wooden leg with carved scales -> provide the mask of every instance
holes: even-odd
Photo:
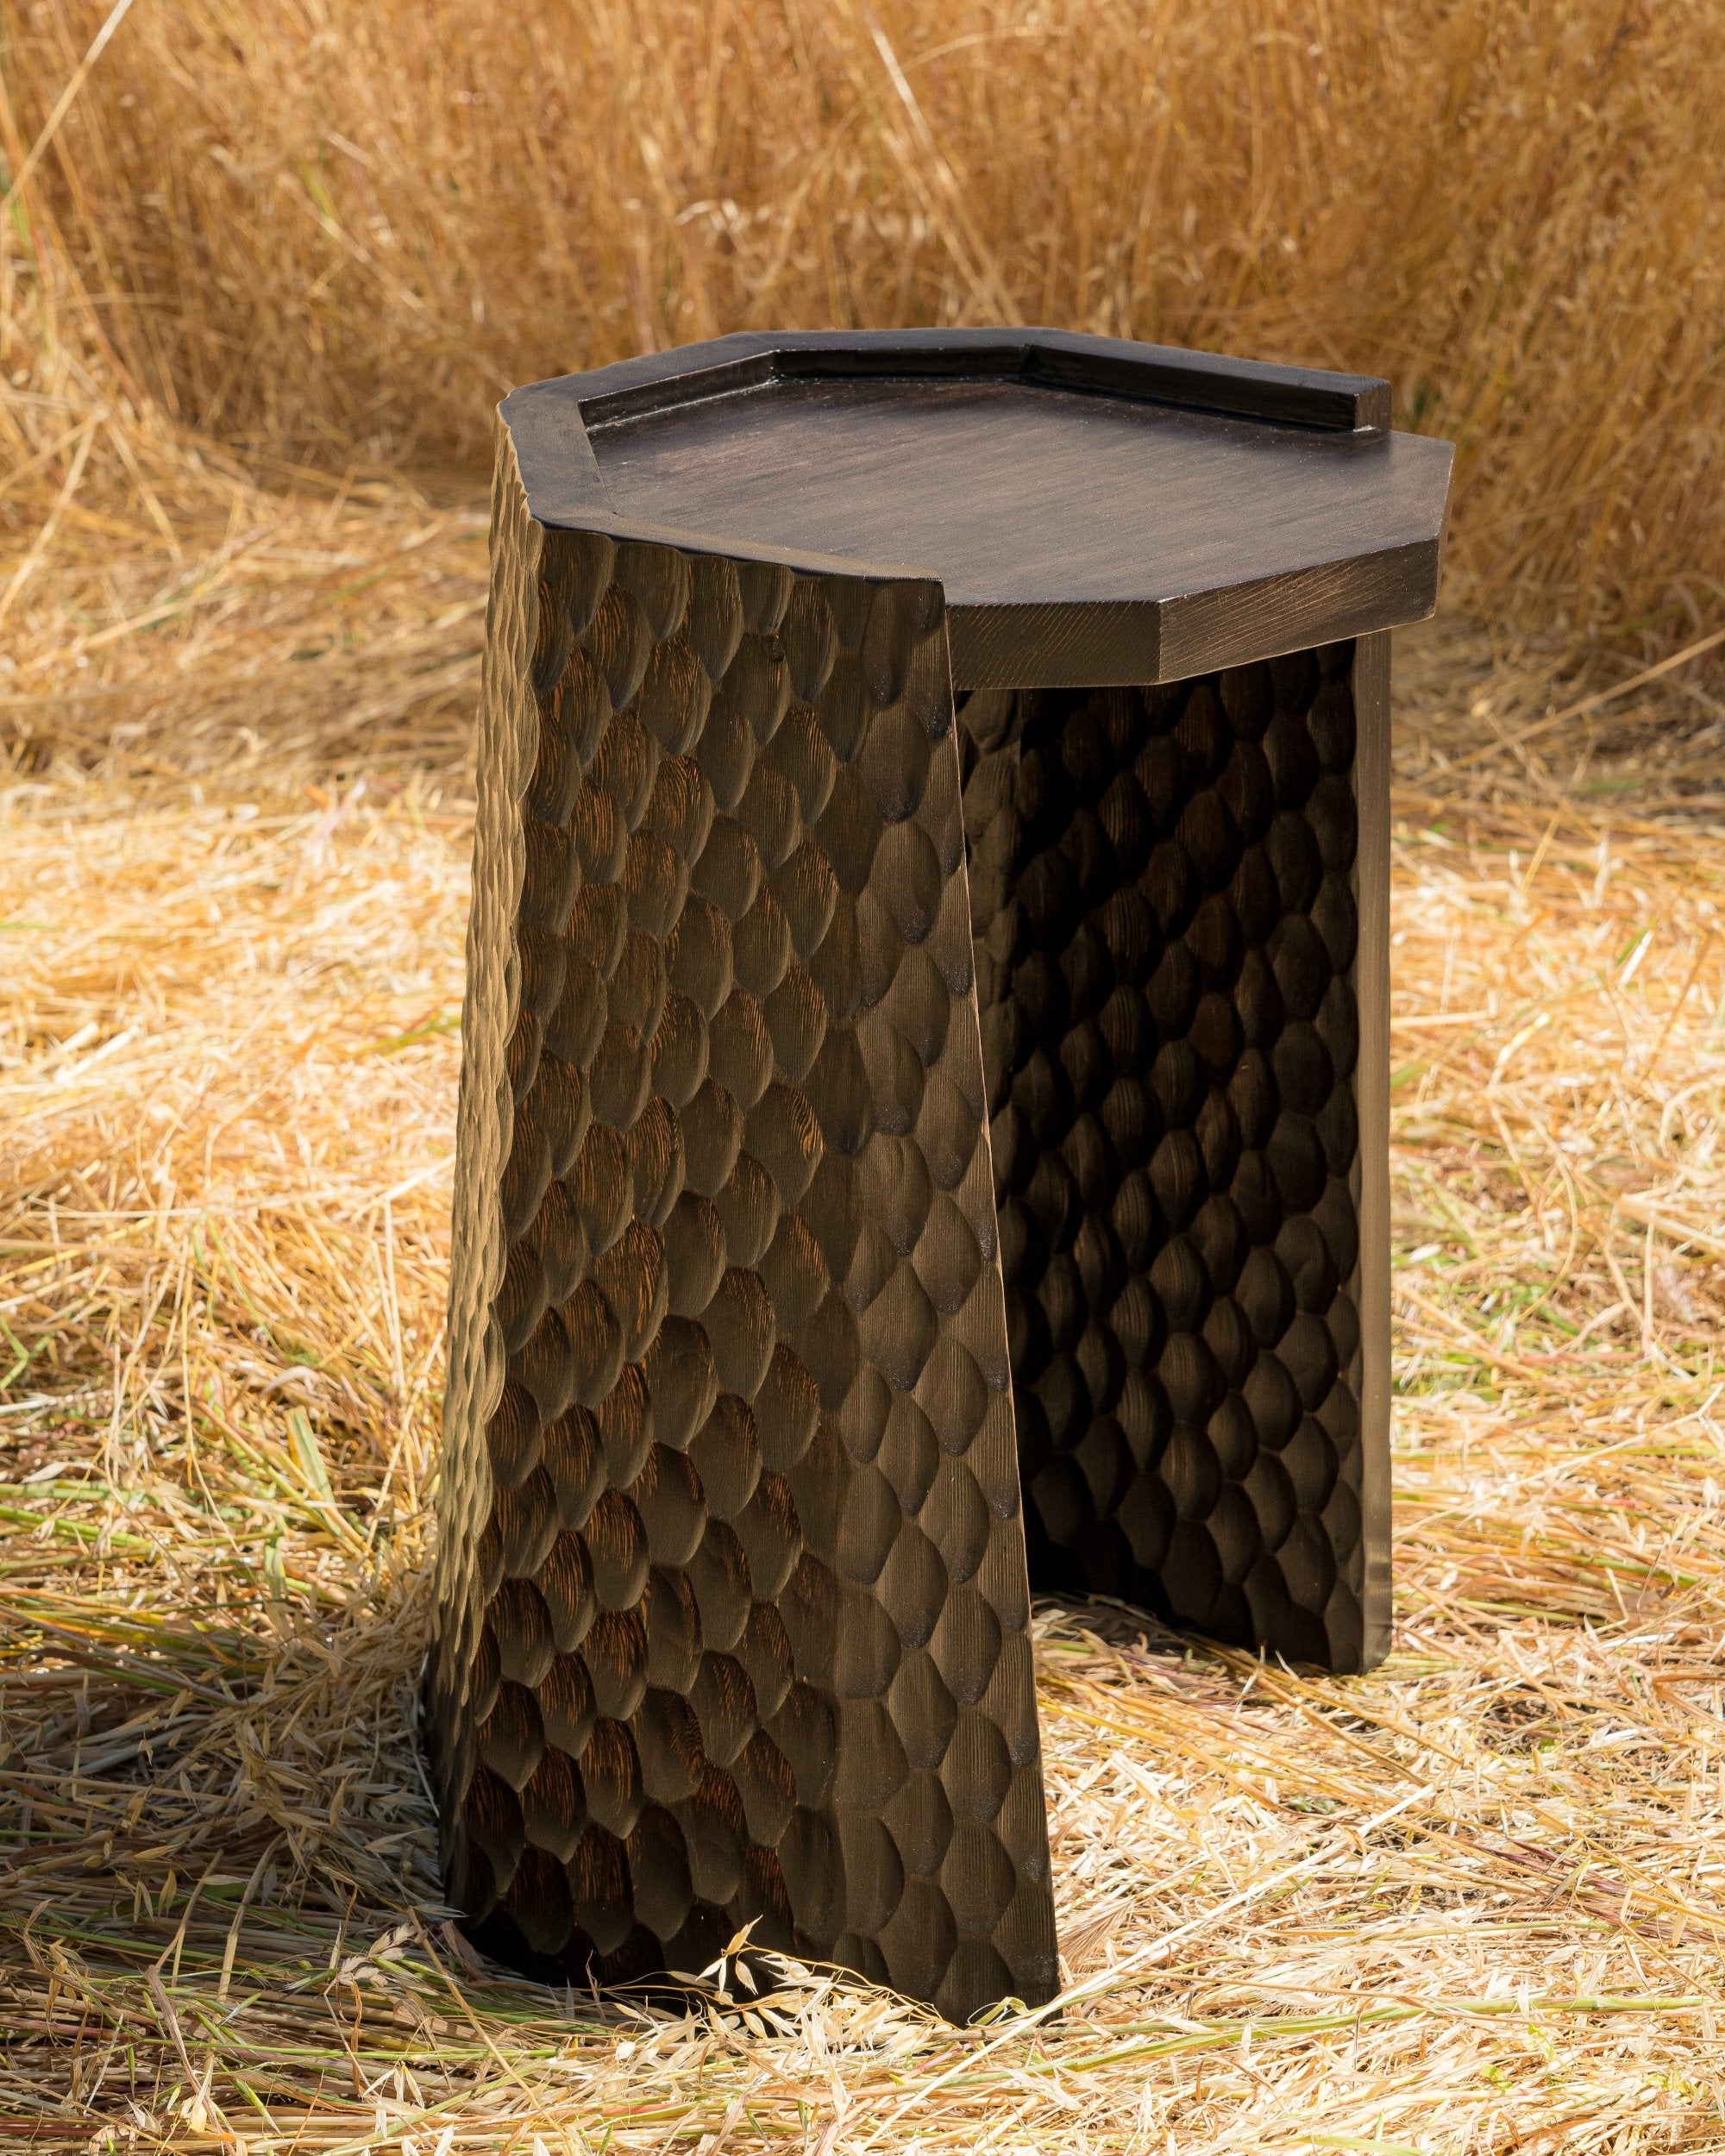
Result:
[[[845,1964],[962,2017],[1004,1996],[1051,1996],[1056,1965],[1007,1354],[965,875],[958,749],[938,586],[829,575],[540,527],[525,514],[506,441],[501,456],[461,1110],[436,1636],[428,1696],[450,1891],[482,1944],[544,1975],[612,1982],[703,1967],[746,1925],[756,1946]]]

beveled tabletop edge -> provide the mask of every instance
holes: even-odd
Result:
[[[607,508],[581,517],[578,524],[548,523],[547,529],[574,529],[601,536],[620,545],[633,542],[673,547],[687,555],[710,555],[786,568],[806,576],[839,576],[879,583],[932,586],[945,594],[940,576],[936,569],[899,562],[884,563],[853,556],[837,556],[812,549],[768,543],[620,516]]]
[[[1390,424],[1390,386],[1383,379],[1044,328],[845,331],[744,331],[529,385],[503,400],[505,423],[516,425],[518,400],[547,398],[574,405],[590,428],[778,379],[883,376],[1008,380],[1325,431],[1383,431]]]

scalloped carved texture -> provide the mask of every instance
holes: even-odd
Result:
[[[438,1545],[434,1572],[433,1630],[427,1692],[427,1722],[436,1770],[445,1786],[465,1786],[472,1770],[471,1678],[482,1620],[476,1554],[492,1501],[483,1439],[484,1405],[500,1390],[500,1359],[486,1318],[503,1265],[499,1194],[511,1131],[512,1105],[503,1058],[514,961],[511,931],[522,879],[521,764],[534,728],[528,672],[543,530],[529,514],[511,438],[499,422],[492,500],[492,576],[477,743],[478,795],[453,1208],[452,1263]]]
[[[1357,956],[1354,646],[1346,643],[1156,688],[975,696],[962,706],[971,892],[1031,1576],[1039,1589],[1120,1595],[1178,1625],[1339,1670],[1358,1669],[1374,1648],[1362,1616],[1368,1556],[1361,1516],[1377,1517],[1362,1438]]]
[[[505,441],[499,459],[457,1189],[436,1639],[427,1696],[450,1893],[479,1941],[531,1972],[605,1984],[703,1967],[748,1923],[756,1944],[847,1965],[961,2019],[1007,1995],[1045,2001],[1057,1981],[1012,1407],[944,621],[938,586],[831,577],[531,525]]]

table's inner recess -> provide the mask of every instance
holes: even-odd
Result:
[[[1331,1666],[1358,1667],[1362,1652],[1358,1261],[1353,646],[1343,644],[1153,688],[984,693],[964,702],[965,823],[1031,1583],[1044,1591],[1114,1595],[1229,1641]]]

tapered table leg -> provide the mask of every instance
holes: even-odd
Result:
[[[541,1973],[608,1983],[703,1967],[746,1925],[755,1946],[846,1964],[960,2017],[1007,1995],[1039,2002],[1055,1988],[1054,1940],[1008,1368],[943,602],[938,585],[833,575],[539,525],[527,514],[508,439],[500,447],[461,1108],[437,1614],[428,1700],[450,1891],[484,1943]]]
[[[1381,634],[1153,688],[980,694],[962,702],[977,965],[1032,1585],[1047,1592],[1114,1595],[1233,1643],[1346,1671],[1378,1661],[1389,1643],[1389,1313],[1387,1167],[1387,637]]]

